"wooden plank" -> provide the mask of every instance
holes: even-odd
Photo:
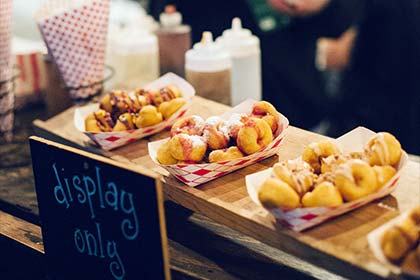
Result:
[[[167,222],[171,229],[169,233],[169,242],[171,273],[173,279],[218,279],[222,280],[241,279],[258,279],[271,280],[278,279],[278,275],[288,279],[309,279],[304,273],[319,279],[339,279],[341,278],[280,252],[275,249],[214,222],[199,214],[188,215],[184,209],[169,202],[165,207],[167,211]],[[11,248],[16,247],[13,252],[18,250],[16,245],[21,244],[32,249],[36,246],[36,251],[43,254],[43,247],[40,227],[29,222],[0,211],[0,239],[3,235],[19,243],[10,245]],[[23,267],[28,268],[29,264],[21,262],[12,266],[16,269]],[[14,277],[18,272],[9,271],[8,277]],[[44,263],[43,257],[38,257],[38,262]],[[297,270],[292,269],[288,266],[295,266]],[[45,277],[33,278],[34,279],[44,279]],[[29,238],[19,238],[21,235]],[[205,244],[201,241],[205,239]]]
[[[373,229],[396,216],[400,212],[417,204],[420,200],[420,164],[410,162],[401,177],[399,187],[392,195],[334,219],[314,228],[301,233],[292,232],[276,224],[272,216],[267,213],[264,209],[252,203],[245,190],[245,176],[272,166],[278,159],[273,157],[217,179],[196,188],[189,188],[170,176],[164,178],[164,192],[167,197],[186,207],[203,214],[219,222],[268,244],[291,253],[322,267],[350,277],[372,277],[376,276],[389,277],[389,271],[374,258],[368,247],[366,236]],[[147,153],[147,142],[167,137],[168,133],[164,132],[136,142],[126,147],[109,152],[103,151],[93,146],[84,135],[76,130],[72,124],[73,114],[73,108],[46,122],[35,121],[39,133],[46,133],[54,136],[58,139],[66,139],[83,149],[90,150],[124,163],[145,167],[167,176],[167,172],[153,163]],[[300,154],[306,144],[326,137],[290,126],[279,154],[281,160],[294,158]],[[195,96],[191,112],[205,117],[222,113],[227,107]]]

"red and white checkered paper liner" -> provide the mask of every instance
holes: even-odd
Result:
[[[273,209],[267,209],[271,214],[275,216],[278,222],[283,225],[296,231],[301,231],[322,223],[327,220],[360,207],[368,203],[385,196],[394,191],[401,175],[401,171],[408,161],[408,156],[404,151],[397,168],[397,173],[377,192],[354,201],[348,202],[336,207],[322,207],[300,208],[289,210],[285,210],[281,208]],[[362,151],[364,145],[375,133],[363,127],[359,127],[346,134],[336,140],[337,144],[344,148],[344,152],[355,151]],[[258,192],[263,181],[270,177],[273,168],[271,168],[246,176],[246,182],[248,193],[252,200],[257,204],[262,206],[258,198]]]
[[[14,101],[13,82],[9,81],[12,77],[11,47],[11,37],[12,15],[12,0],[0,0],[0,81],[8,81],[0,85],[0,136],[4,137],[6,141],[11,141],[13,134],[13,125],[14,115],[13,111],[14,107]]]
[[[11,54],[11,38],[12,16],[12,6],[13,0],[0,0],[0,81],[4,81],[10,79],[12,75]]]
[[[381,242],[383,234],[389,229],[396,225],[401,224],[409,215],[413,209],[409,209],[398,216],[377,228],[368,234],[367,237],[368,243],[372,251],[377,259],[385,265],[392,273],[396,274],[405,273],[414,277],[420,277],[420,272],[417,274],[413,274],[402,271],[401,267],[398,266],[390,262],[383,253],[381,246]]]
[[[156,91],[168,85],[175,85],[179,88],[187,102],[174,114],[168,119],[158,124],[148,127],[128,131],[118,132],[101,132],[97,133],[85,131],[85,118],[91,113],[99,109],[99,103],[92,104],[82,107],[80,107],[75,110],[74,121],[75,127],[86,135],[100,147],[105,150],[111,150],[116,148],[133,142],[137,140],[156,133],[171,127],[176,120],[184,116],[191,105],[191,100],[195,93],[195,89],[185,80],[173,73],[168,73],[163,76],[144,87],[144,88]]]
[[[38,11],[35,16],[39,29],[51,55],[57,65],[64,82],[69,87],[74,87],[87,86],[102,81],[104,74],[105,53],[106,49],[110,0],[51,0]],[[70,90],[70,96],[75,99],[82,98],[86,98],[98,92],[102,87],[102,83],[91,87],[75,90]]]
[[[189,186],[194,187],[227,174],[239,169],[277,154],[279,147],[285,136],[285,132],[289,123],[287,118],[282,115],[279,121],[279,129],[275,138],[267,147],[253,154],[237,159],[223,162],[196,164],[186,164],[162,165],[156,160],[157,152],[161,145],[167,142],[171,138],[166,138],[158,141],[152,142],[148,144],[149,154],[154,162],[165,169],[171,174],[184,183]],[[256,100],[247,100],[220,116],[226,120],[234,113],[251,113],[252,107]]]

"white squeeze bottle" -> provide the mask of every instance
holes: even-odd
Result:
[[[213,41],[212,32],[204,32],[200,42],[195,44],[193,48],[187,51],[185,55],[185,68],[186,78],[192,85],[195,89],[198,95],[225,104],[230,105],[231,103],[230,97],[231,85],[231,69],[232,65],[230,56],[228,52],[224,50],[217,44]]]
[[[115,74],[112,87],[130,90],[142,87],[159,77],[159,59],[158,44],[156,36],[148,30],[132,27],[119,30],[110,40],[110,63],[115,69]]]
[[[217,43],[230,53],[232,60],[232,72],[231,95],[231,105],[234,106],[249,98],[257,100],[261,100],[262,96],[261,75],[261,55],[259,39],[250,32],[250,30],[242,28],[241,20],[235,17],[232,21],[232,28],[225,30],[221,36],[216,39]]]

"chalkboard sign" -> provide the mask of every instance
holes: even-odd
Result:
[[[30,137],[30,143],[36,190],[39,206],[43,237],[49,273],[52,279],[170,279],[168,259],[166,230],[163,207],[161,182],[158,176],[148,170],[127,167],[122,164],[109,159],[36,137]]]

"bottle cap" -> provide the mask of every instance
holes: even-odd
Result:
[[[161,13],[159,17],[161,25],[164,27],[172,27],[181,25],[182,21],[182,17],[181,13],[177,12],[176,7],[173,5],[166,5],[163,13]]]
[[[258,37],[254,36],[249,29],[242,28],[242,24],[240,18],[235,17],[232,21],[232,25],[231,29],[225,30],[221,36],[216,39],[217,43],[230,52],[232,56],[239,56],[252,54],[260,52],[260,45]]]
[[[228,52],[224,50],[217,44],[213,40],[212,32],[206,31],[203,33],[201,41],[195,44],[194,43],[194,47],[186,52],[186,69],[201,72],[214,72],[223,70],[231,68],[232,64],[230,56]]]

